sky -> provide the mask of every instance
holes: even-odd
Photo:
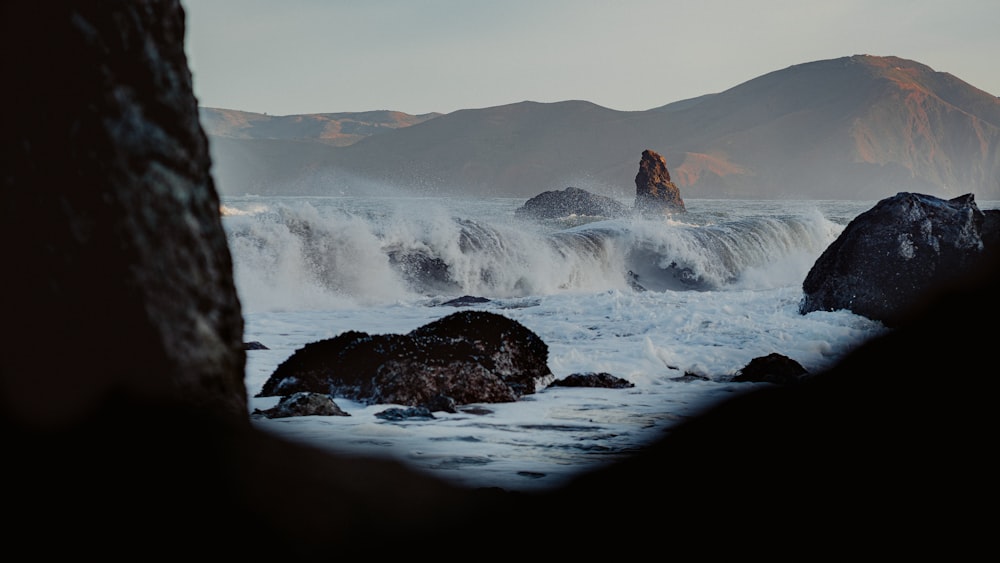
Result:
[[[683,2],[670,0],[489,0],[181,0],[187,16],[186,50],[199,105],[279,115],[392,110],[413,114],[490,107],[528,100],[542,102],[585,100],[616,110],[643,110],[701,95],[720,92],[767,73],[803,63],[860,54],[903,57],[953,75],[991,94],[1000,95],[1000,3],[996,0],[838,0],[704,0]]]

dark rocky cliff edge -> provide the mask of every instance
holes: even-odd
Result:
[[[3,149],[4,350],[0,357],[0,436],[4,445],[5,549],[37,558],[146,557],[300,561],[456,553],[500,557],[555,551],[564,556],[594,555],[596,544],[624,557],[693,551],[701,555],[805,555],[941,556],[963,560],[992,547],[990,520],[981,513],[996,501],[992,384],[994,332],[983,328],[999,313],[997,258],[992,254],[936,298],[925,303],[888,335],[863,346],[833,369],[790,387],[761,387],[685,421],[652,446],[557,490],[536,494],[459,489],[391,462],[333,456],[261,433],[247,422],[241,315],[183,49],[184,15],[179,0],[37,3],[17,0],[3,3],[1,44],[5,67]]]

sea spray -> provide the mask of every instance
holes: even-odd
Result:
[[[253,213],[226,215],[223,222],[229,238],[238,288],[245,308],[252,310],[296,310],[334,308],[356,304],[387,303],[407,293],[381,249],[381,241],[370,229],[371,223],[360,216],[327,210],[323,214],[308,202],[294,202],[260,209]]]
[[[325,198],[229,197],[223,221],[229,233],[246,323],[245,339],[264,342],[269,349],[247,352],[246,380],[249,394],[256,394],[277,366],[304,345],[352,330],[376,334],[404,334],[454,312],[443,305],[462,292],[491,298],[465,306],[509,316],[534,332],[549,346],[549,367],[557,378],[588,372],[606,372],[634,383],[631,389],[544,389],[527,400],[492,405],[476,413],[435,413],[434,420],[386,421],[377,416],[387,405],[363,405],[337,396],[337,404],[352,416],[259,420],[253,422],[268,431],[348,454],[384,455],[473,486],[499,486],[512,490],[553,486],[562,478],[639,448],[675,424],[712,403],[759,384],[730,382],[731,376],[755,358],[779,351],[815,373],[865,340],[882,332],[881,324],[845,311],[798,312],[802,280],[821,250],[851,218],[869,207],[862,202],[810,202],[686,200],[688,212],[654,221],[605,221],[598,217],[546,222],[520,221],[513,213],[523,200],[504,198]],[[637,247],[653,249],[651,264],[682,264],[717,289],[642,291],[627,281],[629,253]],[[447,295],[419,292],[390,254],[400,248],[429,256],[448,287]],[[250,409],[273,407],[265,398],[250,397]],[[309,254],[331,253],[319,268]]]
[[[627,255],[625,262],[636,286],[649,290],[711,290],[733,287],[755,289],[778,287],[795,283],[802,279],[812,262],[843,228],[815,213],[805,216],[750,217],[714,224],[700,225],[671,221],[634,220],[626,224],[617,236],[626,240],[622,244]]]
[[[234,258],[237,281],[245,307],[253,310],[336,308],[357,305],[367,306],[439,296],[476,295],[494,299],[609,290],[712,290],[724,288],[768,288],[799,283],[813,261],[843,228],[816,211],[794,215],[741,217],[728,221],[698,224],[696,215],[654,220],[636,218],[593,221],[573,227],[514,219],[512,209],[478,208],[473,204],[465,208],[449,200],[356,200],[344,197],[272,201],[268,206],[256,201],[226,203],[224,220]]]

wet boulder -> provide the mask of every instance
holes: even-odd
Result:
[[[303,416],[351,416],[337,405],[330,395],[321,393],[299,392],[282,398],[276,406],[269,409],[256,409],[252,415],[268,418],[279,418]]]
[[[615,218],[628,216],[631,212],[627,206],[612,198],[592,193],[576,187],[568,187],[563,190],[547,191],[529,199],[520,207],[515,210],[515,216],[536,219],[555,219],[573,216],[586,216]]]
[[[460,297],[449,300],[441,304],[441,306],[464,307],[479,305],[492,302],[489,298],[465,295]]]
[[[395,407],[376,413],[374,417],[389,421],[403,421],[413,419],[430,420],[436,418],[428,407],[419,406],[421,407],[411,407],[403,408]]]
[[[807,370],[797,361],[781,354],[773,353],[766,356],[754,358],[731,379],[735,382],[763,382],[784,385],[798,382],[804,376],[808,374]]]
[[[985,247],[982,234],[986,216],[976,206],[973,195],[969,194],[946,200],[927,195],[902,192],[878,202],[873,208],[859,215],[847,225],[841,234],[818,258],[803,282],[804,297],[800,305],[801,314],[817,311],[848,310],[891,326],[898,324],[901,315],[932,290],[951,281],[970,269],[983,255]]]
[[[404,334],[372,335],[352,330],[333,338],[307,344],[280,365],[265,383],[258,396],[280,396],[302,391],[327,393],[370,404],[394,404],[408,406],[436,405],[446,396],[456,404],[512,402],[550,382],[553,377],[547,365],[548,347],[537,335],[516,321],[495,313],[468,310],[455,313]]]
[[[549,387],[574,387],[607,388],[618,389],[634,387],[634,384],[623,378],[617,377],[605,372],[595,373],[592,372],[588,373],[575,373],[560,379],[554,381]]]

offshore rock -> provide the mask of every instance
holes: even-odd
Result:
[[[635,178],[636,189],[635,210],[645,215],[654,215],[669,214],[687,211],[678,187],[671,181],[664,157],[654,151],[646,149],[642,154],[638,172]]]
[[[489,298],[467,295],[465,295],[460,297],[452,299],[440,304],[440,306],[465,307],[479,305],[492,302]]]
[[[548,347],[538,336],[518,322],[497,314],[483,311],[461,311],[416,329],[405,335],[372,335],[352,330],[333,338],[308,344],[297,351],[277,368],[265,383],[258,396],[286,395],[298,391],[310,391],[335,395],[370,404],[395,404],[409,406],[438,405],[445,396],[456,404],[512,402],[548,383],[553,377],[547,365]]]
[[[628,216],[631,212],[626,205],[610,197],[594,194],[582,189],[574,187],[568,187],[561,191],[557,190],[544,192],[528,200],[520,207],[515,210],[515,216],[537,219],[555,219],[573,216],[583,216],[616,218]]]
[[[903,314],[929,291],[949,282],[978,262],[985,249],[982,233],[985,216],[977,207],[971,193],[947,201],[929,195],[902,192],[882,200],[850,222],[841,234],[818,258],[803,282],[804,297],[800,305],[800,312],[847,310],[891,326],[896,325]]]
[[[428,407],[411,407],[403,408],[393,407],[377,413],[374,416],[381,419],[391,421],[400,421],[412,419],[422,419],[427,420],[436,418]]]
[[[299,392],[282,398],[276,406],[266,410],[256,409],[254,415],[270,418],[279,418],[303,416],[351,416],[337,405],[331,396],[326,394],[305,392]]]
[[[557,380],[550,384],[549,387],[579,387],[620,389],[634,387],[634,384],[625,379],[617,377],[605,372],[598,373],[575,373]]]

